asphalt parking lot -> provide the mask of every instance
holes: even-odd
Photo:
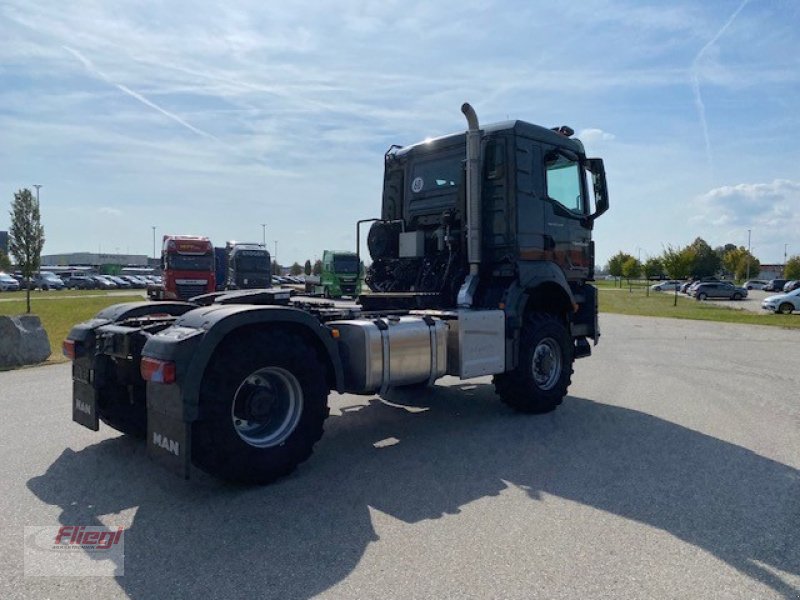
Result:
[[[234,598],[796,598],[800,588],[800,371],[799,330],[602,314],[603,338],[593,357],[578,361],[569,396],[558,411],[541,417],[515,415],[498,402],[487,379],[466,382],[450,379],[426,394],[392,394],[384,401],[373,396],[331,395],[332,415],[314,456],[289,478],[263,489],[229,486],[199,474],[186,483],[146,460],[143,445],[104,427],[96,434],[70,422],[70,384],[67,364],[0,373],[0,532],[0,598],[175,598],[200,596]],[[23,572],[23,527],[27,525],[100,524],[126,526],[124,577],[24,577]]]

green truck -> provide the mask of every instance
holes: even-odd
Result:
[[[344,296],[356,297],[361,294],[362,271],[358,255],[354,252],[325,250],[323,254],[321,274],[317,277],[309,277],[306,281],[306,292],[327,298],[340,298]]]

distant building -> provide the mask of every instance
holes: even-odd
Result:
[[[136,266],[147,267],[149,258],[147,255],[113,254],[81,252],[71,253],[48,255],[42,256],[41,262],[42,266],[67,266],[71,265],[94,266],[98,267],[104,265]]]
[[[783,264],[760,264],[760,271],[758,274],[757,278],[764,280],[777,279],[782,277],[784,266]]]
[[[8,254],[9,250],[8,245],[9,247],[9,235],[7,231],[0,231],[0,249],[3,253]]]

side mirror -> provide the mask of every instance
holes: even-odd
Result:
[[[595,200],[595,212],[588,216],[593,220],[597,218],[609,209],[609,203],[604,165],[602,159],[596,158],[590,158],[585,161],[586,169],[591,173]]]

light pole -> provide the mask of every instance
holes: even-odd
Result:
[[[265,234],[266,228],[266,224],[263,223],[261,224],[262,228],[262,247],[263,245],[266,250],[266,232]]]
[[[747,264],[746,281],[749,280],[750,276],[750,263],[751,241],[751,229],[748,229],[748,251]]]
[[[273,258],[277,266],[277,253],[278,241],[276,240],[274,240],[274,253]]]
[[[153,238],[153,256],[154,262],[156,259],[156,226],[151,226],[152,230]]]
[[[36,195],[37,205],[39,202],[39,191],[42,186],[43,188],[43,185],[41,184],[33,184],[33,187],[36,188]]]
[[[784,262],[782,274],[785,278],[785,272],[788,254],[787,252],[788,248],[788,243],[785,243],[784,248]]]

